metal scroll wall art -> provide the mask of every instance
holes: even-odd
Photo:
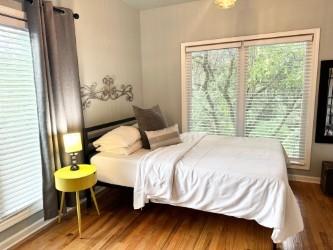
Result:
[[[90,85],[84,85],[80,87],[81,92],[82,106],[83,110],[84,110],[90,107],[92,99],[93,100],[98,100],[102,101],[115,100],[123,96],[125,96],[125,97],[128,102],[132,102],[134,98],[133,91],[133,86],[130,84],[122,84],[118,89],[114,84],[114,78],[113,78],[109,76],[105,76],[102,81],[104,85],[100,88],[98,88],[98,84],[94,83]]]

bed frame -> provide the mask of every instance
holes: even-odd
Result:
[[[97,153],[95,149],[92,144],[92,142],[96,140],[100,137],[107,132],[112,130],[122,125],[132,125],[137,122],[136,121],[135,117],[130,117],[124,119],[91,127],[89,127],[84,129],[84,157],[85,163],[91,164],[90,163],[90,158]],[[87,200],[87,207],[91,207],[91,195],[90,190],[87,190],[85,194],[86,194]],[[109,187],[113,187],[117,185],[115,185],[99,181],[98,181],[96,185],[100,186]],[[272,249],[277,249],[277,244],[276,244],[272,242]]]
[[[136,121],[135,117],[130,117],[128,118],[127,118],[99,125],[90,127],[84,129],[83,137],[84,143],[84,162],[88,164],[90,164],[90,158],[96,154],[97,152],[92,143],[99,138],[104,134],[122,125],[132,125],[136,123]],[[91,207],[91,194],[89,190],[85,191],[85,195],[87,199],[87,207]],[[98,181],[96,185],[99,186],[109,187],[116,186],[111,184],[99,181]]]

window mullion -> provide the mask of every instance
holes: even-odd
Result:
[[[237,136],[244,136],[245,122],[245,91],[246,87],[245,78],[246,56],[245,55],[245,47],[242,45],[239,50],[239,54],[238,79],[238,92],[237,113],[236,125],[237,131]]]

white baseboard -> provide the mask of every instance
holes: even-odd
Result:
[[[300,182],[304,182],[311,183],[320,184],[320,177],[314,177],[310,176],[298,175],[289,174],[288,176],[289,180],[294,181]]]
[[[57,218],[54,218],[46,221],[45,222],[43,218],[39,219],[39,220],[27,227],[15,234],[0,243],[0,249],[9,249],[13,247],[22,242],[22,240],[26,239],[43,229],[50,224],[54,222]]]

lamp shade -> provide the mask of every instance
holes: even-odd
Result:
[[[67,153],[71,153],[78,152],[82,150],[82,146],[81,135],[80,133],[67,133],[69,134],[64,134],[63,137],[65,152]]]
[[[219,7],[223,9],[228,9],[234,6],[237,0],[215,0],[214,3]]]

